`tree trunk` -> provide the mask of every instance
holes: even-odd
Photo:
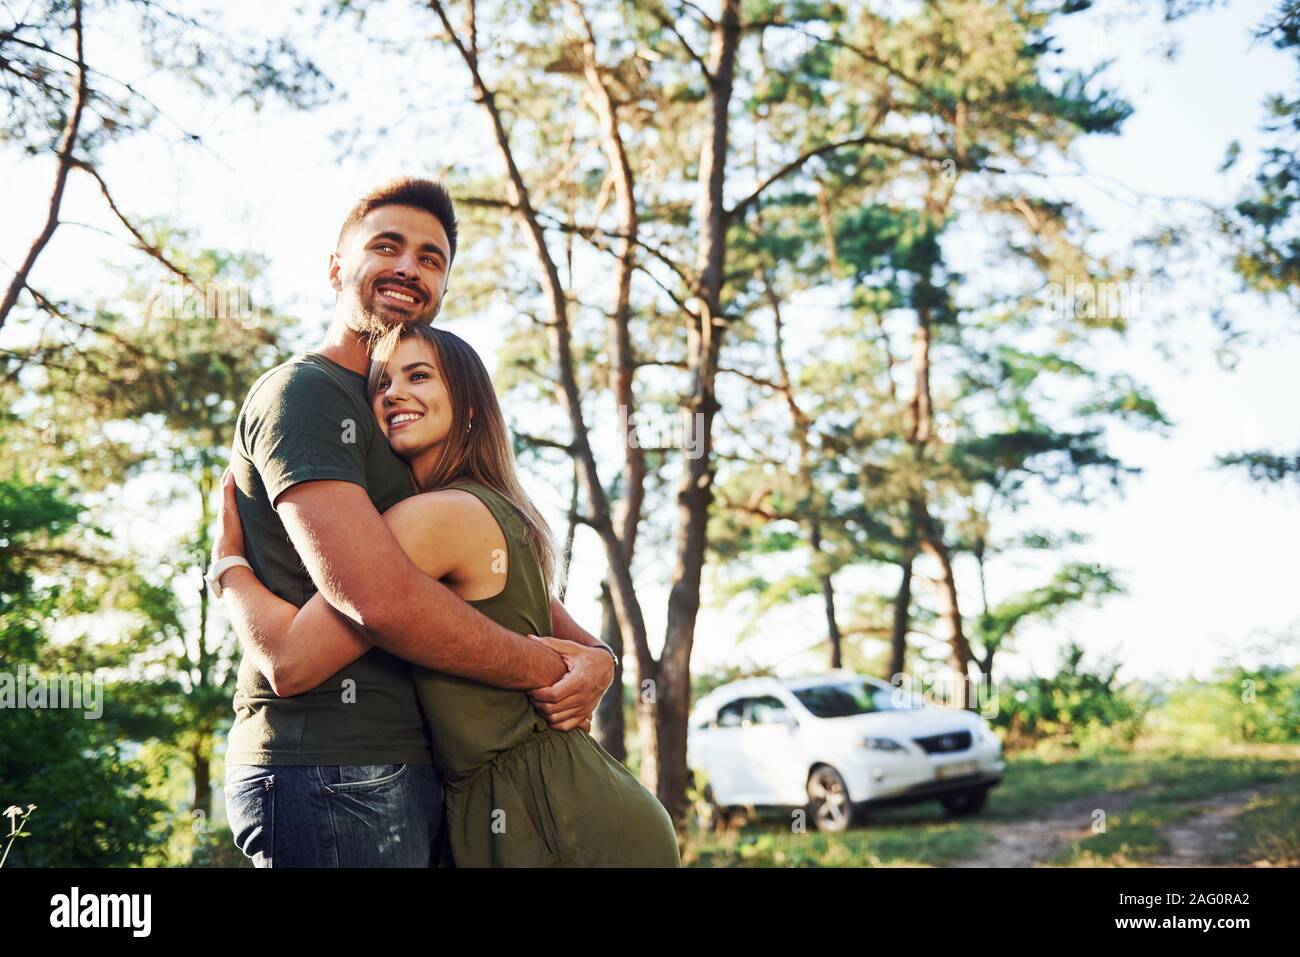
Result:
[[[637,660],[637,682],[634,691],[634,699],[640,749],[640,760],[639,779],[649,790],[658,791],[660,768],[658,731],[656,720],[658,712],[658,663],[638,655]]]
[[[935,589],[940,605],[940,614],[949,632],[949,663],[955,674],[953,701],[956,707],[966,708],[968,700],[968,669],[972,654],[964,635],[959,601],[948,548],[944,540],[942,530],[930,514],[922,483],[913,495],[910,505],[910,520],[921,550],[939,565],[940,575]],[[912,362],[916,386],[911,401],[911,417],[909,441],[913,448],[915,459],[923,474],[926,470],[926,447],[933,434],[933,415],[930,353],[932,338],[929,298],[931,277],[929,267],[919,275],[916,294],[917,326],[914,338]]]
[[[969,708],[969,664],[973,656],[964,636],[958,598],[948,549],[940,538],[927,536],[922,539],[921,545],[924,552],[939,564],[942,573],[935,588],[940,604],[940,614],[948,629],[950,645],[949,665],[955,673],[953,705],[959,708]]]
[[[713,22],[709,72],[708,128],[701,148],[696,212],[699,229],[696,268],[699,278],[699,314],[689,316],[687,352],[691,384],[687,406],[689,446],[699,454],[685,459],[677,494],[677,546],[668,605],[665,646],[659,663],[654,721],[658,764],[657,795],[675,822],[681,822],[686,810],[686,737],[690,690],[690,659],[700,600],[700,584],[707,540],[707,524],[712,492],[712,424],[717,408],[715,388],[721,341],[727,323],[721,308],[728,216],[724,201],[730,101],[732,96],[736,56],[741,34],[740,0],[724,0],[720,19]]]
[[[842,635],[837,622],[835,610],[832,576],[819,568],[822,556],[822,542],[820,524],[815,518],[812,523],[811,540],[813,564],[820,584],[827,625],[830,650],[830,666],[832,670],[843,668],[842,643]]]
[[[903,674],[906,667],[906,637],[910,630],[911,589],[915,548],[909,547],[904,550],[903,559],[900,563],[901,578],[894,602],[891,645],[890,678]]]
[[[829,575],[820,576],[824,606],[827,623],[830,646],[830,665],[832,669],[839,669],[843,667],[842,645],[842,636],[836,620],[833,586]]]
[[[573,0],[588,39],[584,47],[584,72],[592,105],[601,128],[601,141],[613,178],[619,213],[618,265],[614,307],[607,324],[615,406],[629,423],[638,408],[632,382],[637,367],[630,334],[632,281],[636,265],[636,244],[639,226],[631,164],[619,127],[617,108],[596,58],[596,38],[580,1]],[[645,453],[639,442],[625,441],[621,496],[614,507],[612,525],[627,566],[630,570],[642,511],[646,473]],[[606,695],[598,712],[602,727],[600,741],[605,750],[622,762],[626,759],[621,662],[612,684],[617,696]],[[623,633],[608,580],[602,586],[602,639],[623,658]],[[649,658],[649,650],[642,633],[637,654]]]
[[[608,583],[603,581],[601,588],[602,621],[601,640],[613,648],[620,660],[610,686],[598,706],[593,723],[593,733],[601,747],[619,762],[626,763],[623,669],[623,642],[614,611]]]
[[[191,749],[191,759],[194,777],[194,795],[193,810],[201,813],[205,821],[211,821],[211,773],[208,749],[211,739],[209,735],[201,735]]]
[[[678,494],[678,535],[677,556],[668,605],[666,642],[658,666],[658,678],[654,686],[654,747],[657,766],[657,795],[676,822],[684,816],[687,772],[685,733],[689,708],[690,675],[689,662],[700,601],[700,589],[712,480],[708,437],[712,398],[710,389],[708,411],[703,413],[702,435],[695,438],[705,454],[686,461]]]
[[[832,574],[824,562],[821,516],[824,502],[818,491],[812,463],[811,423],[795,396],[794,387],[785,358],[783,322],[779,299],[765,269],[758,269],[757,274],[764,288],[773,313],[774,351],[778,372],[777,385],[790,412],[793,431],[799,448],[798,475],[808,495],[810,515],[810,566],[820,585],[827,624],[831,669],[843,668],[842,637],[836,618]],[[760,206],[755,217],[760,232],[765,229]]]
[[[558,373],[557,396],[568,417],[573,437],[568,450],[577,464],[578,474],[590,511],[587,521],[601,539],[609,568],[608,576],[613,604],[622,634],[635,644],[640,671],[653,670],[645,637],[644,616],[633,587],[629,558],[615,528],[607,496],[596,467],[575,370],[571,332],[568,320],[568,300],[536,209],[517,162],[493,90],[488,87],[479,71],[476,53],[457,33],[441,0],[430,0],[429,6],[439,18],[448,37],[469,71],[476,98],[490,122],[498,154],[506,170],[505,185],[507,196],[539,266],[541,286],[549,314],[548,331]]]
[[[976,558],[979,575],[981,598],[980,637],[985,651],[983,658],[975,657],[974,661],[982,678],[991,679],[993,658],[999,642],[992,637],[986,576],[985,559],[986,544],[982,536],[976,542],[973,552]]]
[[[992,676],[992,666],[996,650],[995,646],[990,645],[986,648],[986,652],[982,659],[975,659],[980,672],[979,676],[987,682],[991,684]]]

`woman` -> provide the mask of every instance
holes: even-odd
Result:
[[[385,522],[414,563],[494,621],[521,634],[551,634],[549,590],[555,574],[555,552],[547,525],[518,483],[509,436],[488,374],[476,352],[455,334],[412,322],[393,329],[376,347],[367,385],[375,414],[394,451],[409,464],[417,494],[385,512]],[[582,729],[555,731],[533,709],[526,692],[506,690],[413,666],[417,691],[431,730],[434,754],[445,785],[447,846],[456,866],[679,866],[679,855],[671,820],[659,801]],[[311,680],[321,683],[370,648],[362,633],[317,594],[299,610],[274,595],[245,570],[234,569],[223,584],[259,603],[259,628],[274,623],[261,637],[272,656],[297,619],[297,631],[312,634]],[[232,480],[227,475],[218,536],[240,537]],[[240,633],[241,644],[254,653],[248,635]]]

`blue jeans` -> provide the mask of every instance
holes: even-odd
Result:
[[[237,847],[259,867],[437,867],[433,854],[443,814],[442,784],[434,765],[390,764],[351,766],[236,765],[228,767],[224,791],[227,815]]]

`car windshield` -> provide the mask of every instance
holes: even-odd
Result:
[[[833,718],[859,715],[882,711],[903,710],[909,706],[901,694],[896,702],[892,689],[883,689],[866,682],[856,681],[846,681],[841,683],[821,685],[795,690],[792,694],[817,718]]]

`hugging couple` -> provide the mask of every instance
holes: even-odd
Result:
[[[578,626],[553,595],[558,557],[546,523],[518,482],[509,433],[483,361],[460,337],[434,327],[457,246],[457,226],[451,197],[437,181],[407,177],[363,196],[345,220],[329,265],[329,281],[339,295],[322,346],[273,368],[254,384],[239,415],[208,579],[227,611],[243,649],[226,756],[225,799],[230,826],[240,850],[260,867],[678,866],[674,826],[661,803],[589,736],[591,716],[614,675],[614,652]]]

